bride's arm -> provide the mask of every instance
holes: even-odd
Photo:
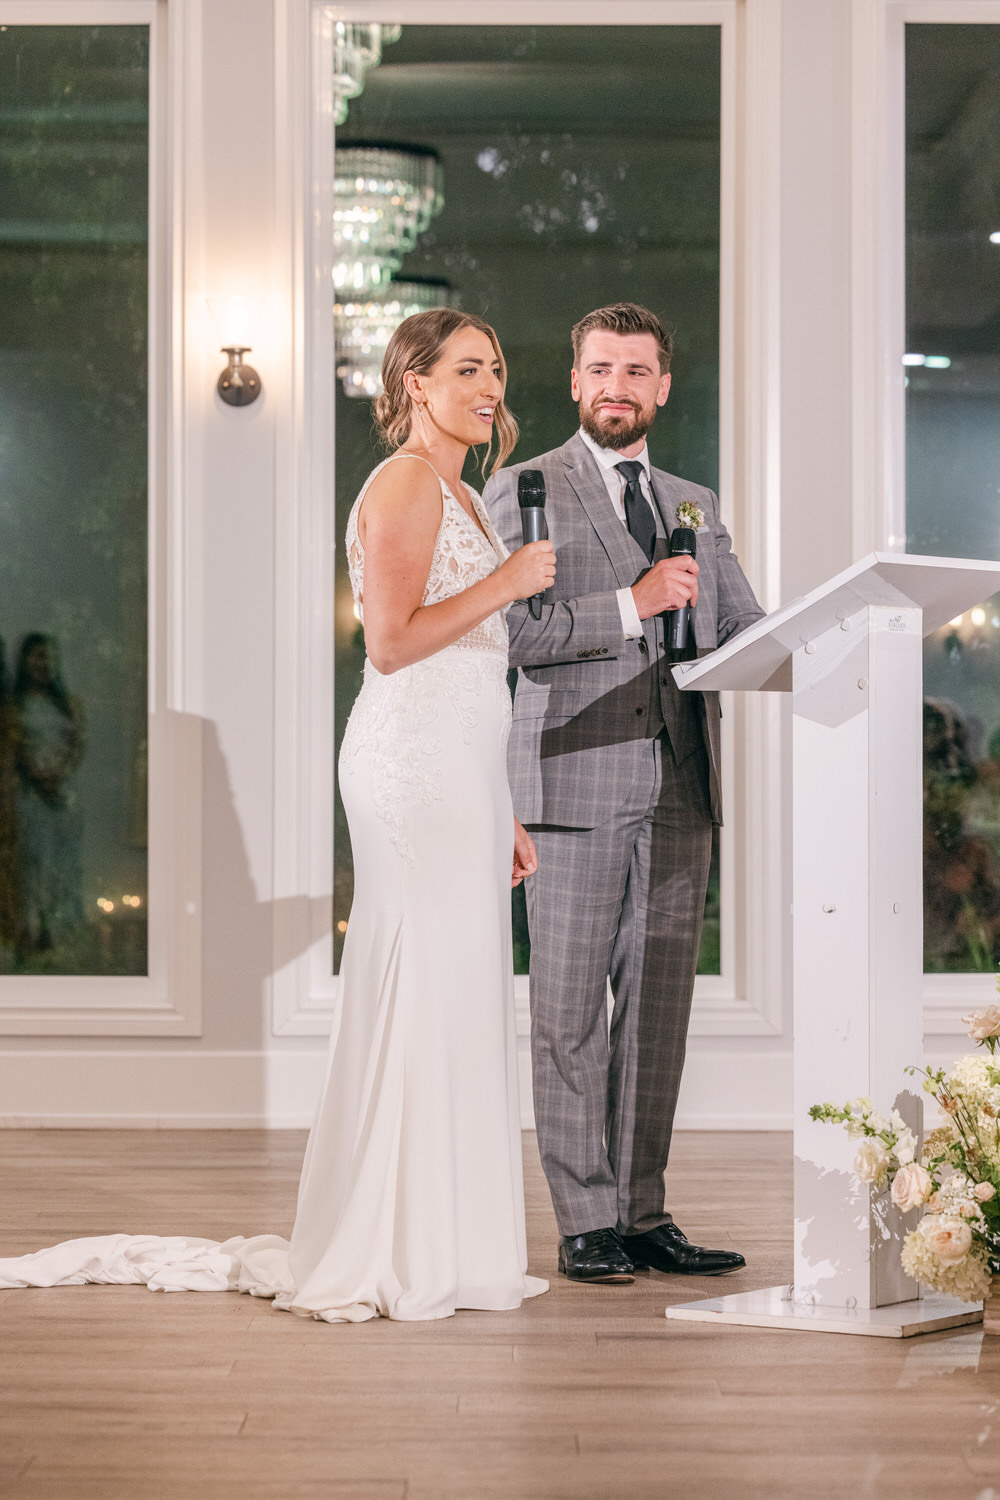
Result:
[[[425,606],[421,603],[443,513],[439,480],[425,462],[415,459],[390,463],[374,481],[364,499],[359,516],[364,552],[363,610],[366,651],[375,668],[384,676],[424,659],[456,641],[514,599],[528,597],[550,586],[554,573],[554,555],[550,542],[535,543],[514,553],[494,573],[445,600]]]

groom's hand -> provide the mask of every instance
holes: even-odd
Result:
[[[694,558],[683,555],[660,560],[639,578],[631,589],[640,620],[644,620],[660,613],[696,604],[698,596],[698,565]]]

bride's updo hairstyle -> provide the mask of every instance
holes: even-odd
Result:
[[[419,375],[428,375],[441,357],[445,344],[460,329],[470,327],[485,333],[491,342],[500,365],[502,386],[506,386],[507,368],[497,337],[492,327],[476,315],[449,308],[440,308],[414,314],[403,321],[391,336],[382,364],[383,392],[373,402],[374,419],[386,447],[397,449],[411,434],[413,403],[403,381],[407,370]],[[501,398],[494,412],[494,428],[498,441],[498,450],[491,467],[491,472],[501,465],[514,448],[519,433],[516,420]]]

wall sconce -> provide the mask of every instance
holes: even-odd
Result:
[[[243,362],[242,356],[251,351],[252,346],[226,345],[221,348],[229,357],[229,361],[219,377],[217,384],[217,390],[223,401],[234,406],[243,406],[251,403],[259,396],[261,389],[260,378],[255,369]]]
[[[244,361],[244,356],[253,350],[251,327],[255,313],[263,305],[263,299],[249,299],[241,297],[208,298],[208,305],[217,329],[221,349],[228,357],[227,365],[219,376],[216,389],[223,402],[232,406],[246,406],[256,400],[262,389],[258,372]]]

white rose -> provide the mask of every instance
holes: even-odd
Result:
[[[957,1217],[938,1215],[929,1215],[921,1222],[920,1231],[927,1247],[936,1257],[947,1264],[953,1264],[963,1259],[971,1248],[972,1234],[970,1226]]]
[[[894,1178],[891,1191],[892,1202],[903,1211],[907,1211],[924,1203],[930,1194],[932,1185],[929,1173],[918,1164],[912,1163],[901,1167]]]
[[[995,1195],[996,1191],[992,1183],[986,1182],[980,1182],[973,1188],[973,1195],[980,1203],[991,1201]]]
[[[887,1174],[891,1162],[882,1142],[875,1138],[869,1137],[862,1142],[854,1158],[853,1168],[856,1174],[864,1181],[874,1184],[881,1182]]]
[[[981,1010],[972,1012],[969,1016],[962,1018],[963,1023],[969,1027],[968,1033],[971,1038],[977,1041],[981,1041],[991,1037],[1000,1036],[1000,1007],[992,1004]]]

